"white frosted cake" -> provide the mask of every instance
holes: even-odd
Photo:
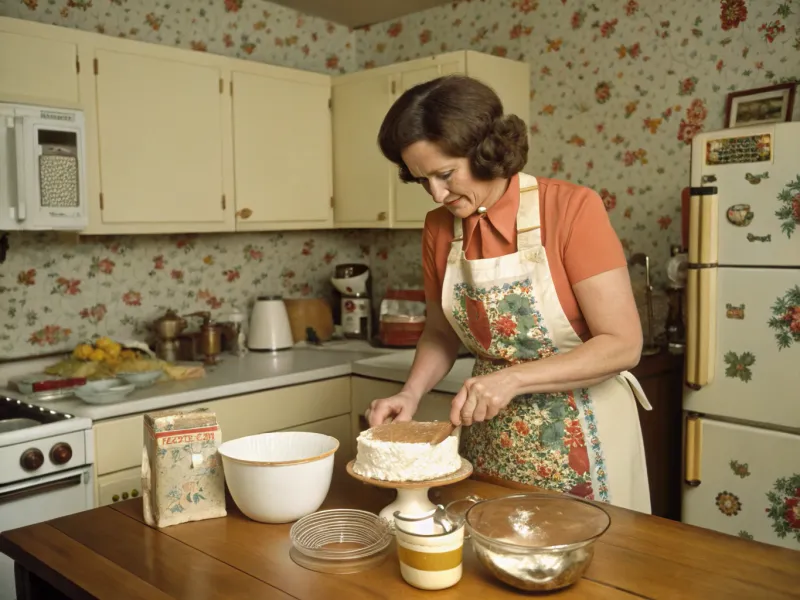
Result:
[[[364,477],[385,481],[410,482],[431,480],[453,474],[461,468],[461,458],[458,451],[459,441],[457,435],[451,435],[440,443],[435,445],[423,440],[430,439],[432,433],[442,426],[437,423],[397,423],[377,426],[362,432],[357,439],[357,455],[353,467],[355,473]]]

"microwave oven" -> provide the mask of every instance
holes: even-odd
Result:
[[[55,230],[78,231],[85,229],[88,223],[85,157],[85,121],[82,111],[5,103],[0,103],[0,231],[31,230]]]

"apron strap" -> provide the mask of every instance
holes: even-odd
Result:
[[[520,199],[517,220],[517,241],[518,251],[526,255],[529,251],[536,250],[541,247],[540,204],[539,200],[538,183],[535,177],[520,173]]]
[[[627,371],[622,371],[617,377],[629,386],[635,398],[645,410],[650,411],[654,408],[650,404],[642,387],[634,375]]]

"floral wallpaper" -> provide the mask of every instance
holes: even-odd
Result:
[[[525,61],[531,66],[529,173],[571,180],[594,188],[604,200],[613,224],[629,252],[646,252],[654,263],[656,280],[663,283],[670,245],[680,243],[680,190],[689,184],[690,142],[699,131],[723,128],[726,95],[729,91],[759,87],[800,77],[800,0],[673,0],[667,1],[619,0],[463,0],[360,30],[355,43],[358,68],[369,68],[449,51],[469,49]]]
[[[374,290],[381,292],[388,281],[416,282],[419,268],[411,265],[399,271],[388,261],[390,254],[404,255],[416,249],[418,232],[401,232],[396,240],[384,233],[362,232],[330,231],[257,234],[227,234],[192,236],[143,236],[86,238],[73,244],[53,233],[10,235],[8,257],[0,269],[0,359],[30,356],[70,349],[79,341],[97,335],[106,335],[125,340],[147,338],[149,323],[171,308],[182,314],[203,310],[224,321],[233,306],[248,314],[255,296],[277,293],[286,297],[331,297],[332,287],[329,283],[335,264],[353,262],[372,264]]]
[[[661,282],[669,245],[679,242],[679,200],[681,188],[688,183],[689,143],[696,132],[722,127],[726,92],[795,78],[800,55],[800,0],[722,0],[646,3],[642,0],[598,0],[591,5],[575,0],[465,0],[356,31],[261,0],[0,0],[0,15],[32,20],[319,72],[336,74],[467,47],[526,61],[531,65],[531,151],[527,171],[572,180],[595,188],[603,197],[614,225],[629,252],[648,252],[656,267],[655,280]],[[8,259],[0,268],[0,360],[67,350],[85,336],[143,337],[146,325],[170,306],[185,313],[208,308],[221,319],[233,305],[245,310],[259,293],[282,293],[286,296],[328,295],[334,263],[367,260],[373,272],[374,293],[379,298],[389,282],[421,283],[419,231],[324,231],[282,233],[92,238],[73,244],[54,234],[11,235]],[[663,323],[664,296],[656,301],[657,322]]]

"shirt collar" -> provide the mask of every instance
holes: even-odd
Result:
[[[516,219],[519,206],[520,187],[518,174],[514,174],[511,179],[505,192],[497,202],[489,208],[483,217],[477,212],[465,219],[463,225],[464,229],[472,233],[477,226],[481,218],[488,219],[494,229],[509,243],[513,243],[516,239]]]

